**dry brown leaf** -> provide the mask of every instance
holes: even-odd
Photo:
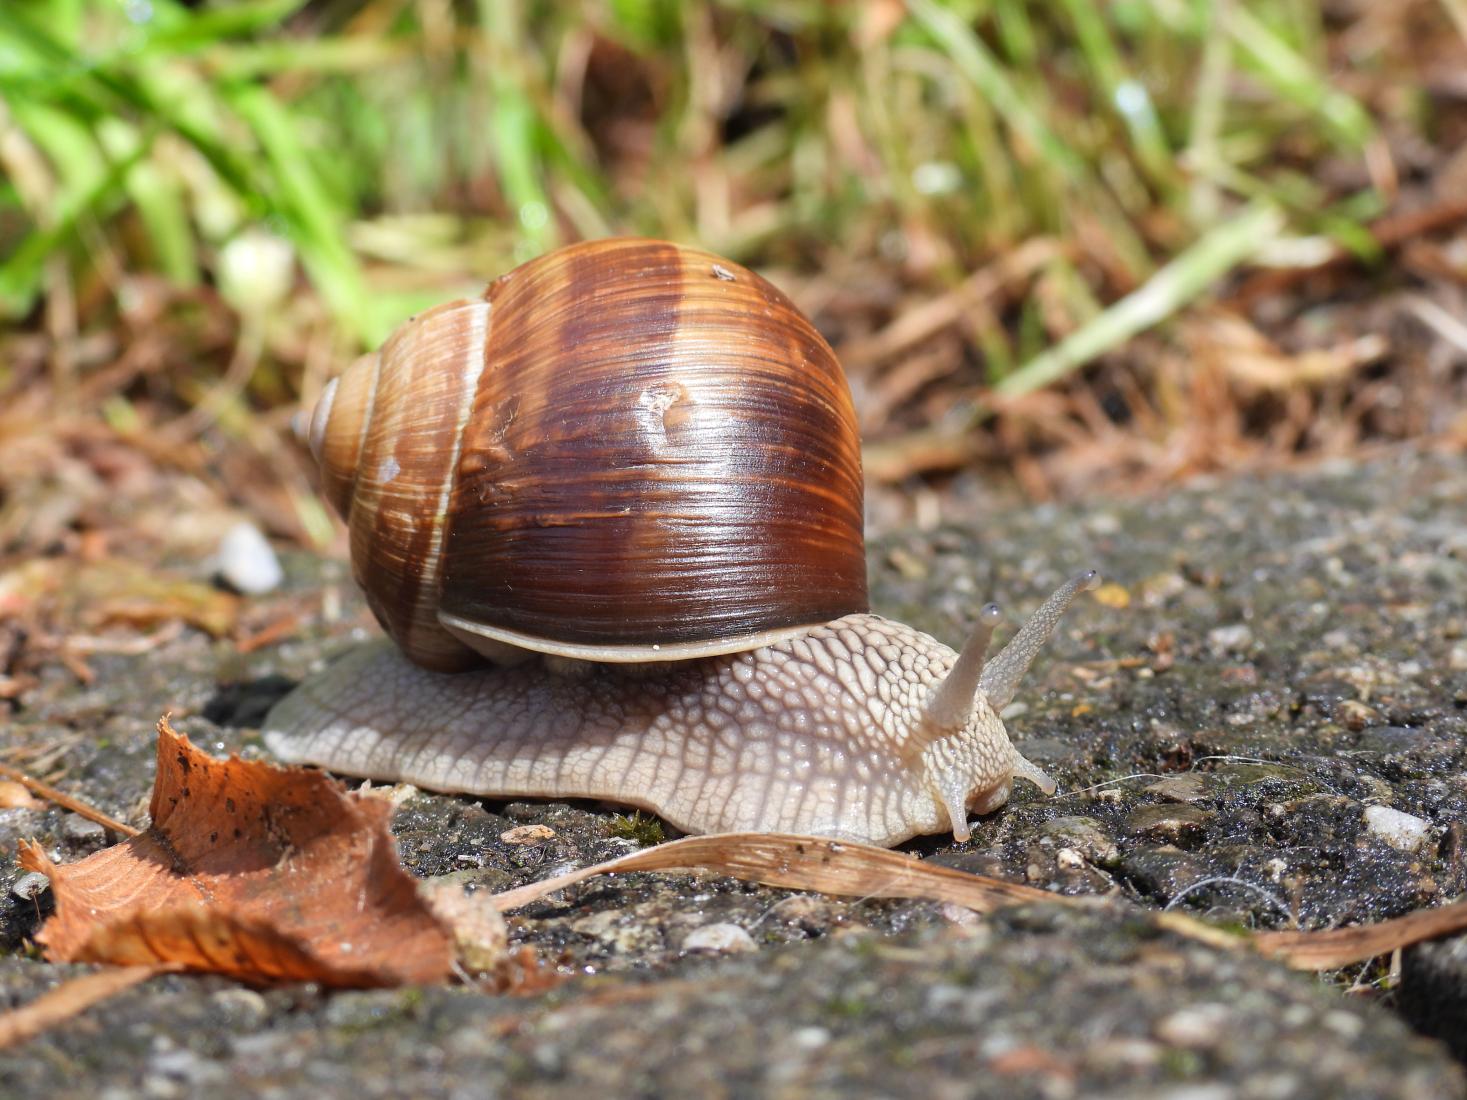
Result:
[[[356,798],[323,773],[238,759],[216,760],[173,731],[165,719],[159,722],[158,769],[151,805],[152,824],[146,832],[73,865],[57,866],[34,844],[22,847],[21,864],[50,876],[57,909],[37,938],[52,961],[92,961],[118,964],[167,963],[260,983],[299,980],[353,987],[439,981],[449,976],[453,955],[452,934],[419,897],[414,879],[399,866],[387,825],[393,808],[381,801]]]
[[[0,1050],[24,1041],[76,1016],[88,1008],[154,976],[174,968],[156,965],[110,969],[82,976],[66,981],[27,1004],[0,1015]]]
[[[20,617],[37,616],[57,630],[96,629],[119,624],[139,629],[180,620],[219,638],[234,630],[242,604],[239,597],[204,583],[162,573],[122,559],[110,558],[95,562],[69,558],[36,558],[0,575],[0,615]]]
[[[1377,360],[1389,351],[1389,344],[1378,334],[1367,334],[1332,347],[1289,352],[1283,350],[1242,316],[1214,310],[1191,319],[1182,326],[1184,340],[1199,360],[1214,364],[1246,390],[1281,391],[1297,387],[1313,387],[1342,378],[1359,368]]]
[[[457,881],[437,882],[428,879],[419,885],[419,889],[438,918],[451,930],[458,960],[469,972],[477,974],[497,974],[509,958],[507,926],[491,895],[486,892],[469,893]]]

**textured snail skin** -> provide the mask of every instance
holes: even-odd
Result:
[[[367,777],[478,795],[598,798],[646,808],[687,831],[783,831],[829,836],[887,846],[920,834],[952,831],[959,840],[968,839],[967,811],[990,812],[1007,802],[1015,775],[1030,779],[1051,794],[1054,784],[1017,752],[981,688],[965,723],[953,733],[934,737],[923,728],[927,705],[957,656],[951,649],[913,628],[869,614],[853,614],[815,628],[801,637],[737,654],[651,666],[575,665],[571,675],[555,674],[538,660],[511,667],[445,675],[416,667],[385,641],[358,648],[275,706],[264,724],[266,745],[281,758]]]

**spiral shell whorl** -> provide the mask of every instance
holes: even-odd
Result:
[[[327,495],[349,522],[353,572],[382,626],[415,663],[441,671],[522,657],[524,650],[611,661],[666,659],[739,651],[867,608],[859,437],[848,385],[829,345],[779,291],[750,271],[707,253],[652,240],[612,239],[564,248],[523,265],[492,283],[482,300],[449,303],[409,320],[376,354],[362,357],[324,394],[308,429]]]
[[[373,352],[354,361],[343,374],[329,383],[323,392],[312,415],[309,430],[309,445],[321,471],[323,492],[344,519],[348,517],[357,474],[359,456],[374,397],[381,354]]]
[[[475,623],[489,636],[579,655],[618,646],[628,660],[731,651],[788,630],[867,610],[859,436],[845,375],[829,346],[785,296],[757,275],[708,253],[656,241],[613,239],[560,249],[511,272],[488,290],[495,314],[486,370],[469,423],[450,513],[442,601],[444,613]]]
[[[359,358],[323,396],[312,419],[311,436],[321,466],[324,491],[349,524],[352,570],[379,622],[411,659],[425,667],[448,671],[471,667],[482,659],[441,626],[437,619],[444,519],[459,442],[483,364],[489,309],[488,303],[458,301],[425,312],[401,326],[378,352]]]

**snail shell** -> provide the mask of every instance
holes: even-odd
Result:
[[[847,382],[832,349],[787,298],[758,275],[711,254],[654,240],[611,239],[567,247],[525,264],[491,283],[481,300],[453,302],[417,316],[327,388],[313,414],[309,434],[327,495],[348,522],[353,571],[383,627],[415,664],[454,671],[488,659],[508,663],[525,650],[615,663],[693,657],[748,650],[867,608],[859,434]]]

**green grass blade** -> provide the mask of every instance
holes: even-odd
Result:
[[[1118,116],[1128,132],[1138,158],[1150,178],[1168,195],[1179,186],[1180,181],[1169,146],[1149,93],[1145,86],[1127,71],[1098,7],[1092,0],[1063,0],[1063,5],[1076,32],[1079,46],[1110,109]]]
[[[140,42],[129,45],[137,53],[177,56],[203,48],[225,39],[240,37],[275,28],[306,5],[309,0],[233,0],[229,3],[189,9],[163,0],[148,0],[153,7],[153,18],[140,24]]]
[[[230,104],[249,125],[264,151],[271,170],[274,200],[308,273],[341,323],[368,345],[376,344],[387,334],[386,327],[371,311],[357,259],[346,244],[344,233],[346,216],[327,193],[307,153],[294,119],[280,102],[263,87],[255,85],[237,85],[227,93]]]
[[[1115,209],[1115,205],[1082,157],[1075,153],[1050,127],[1041,112],[1029,103],[971,27],[950,9],[931,0],[907,0],[909,11],[951,59],[957,70],[970,80],[1012,131],[1034,148],[1040,159],[1070,185],[1077,199],[1091,203],[1103,218],[1114,247],[1134,273],[1150,270],[1149,256],[1130,222]]]
[[[1010,397],[1032,392],[1057,380],[1087,362],[1162,321],[1202,294],[1214,283],[1276,238],[1285,225],[1283,216],[1271,203],[1259,202],[1249,206],[1232,219],[1217,226],[1154,274],[1142,287],[1118,301],[1056,345],[1037,356],[994,388],[998,394]]]
[[[1241,3],[1226,6],[1223,23],[1239,50],[1254,62],[1256,72],[1282,96],[1322,119],[1338,139],[1355,148],[1363,146],[1374,134],[1375,127],[1368,113],[1353,97],[1332,87],[1325,76]]]
[[[123,179],[142,153],[141,145],[135,154],[114,164],[86,188],[67,192],[54,207],[49,224],[33,229],[0,264],[0,315],[16,318],[23,316],[33,308],[39,289],[43,266],[49,257],[60,250],[73,235],[80,218],[93,215],[121,191]]]
[[[250,164],[188,113],[188,106],[168,97],[154,94],[148,86],[128,73],[119,73],[87,63],[14,6],[0,22],[0,49],[13,48],[21,56],[49,67],[55,75],[45,84],[55,102],[70,94],[79,97],[89,112],[99,117],[129,111],[146,118],[154,119],[178,133],[204,156],[215,170],[258,213],[257,191]],[[0,88],[6,87],[0,72]]]

